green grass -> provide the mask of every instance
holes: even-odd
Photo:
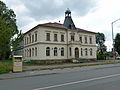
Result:
[[[7,73],[8,73],[12,71],[12,67],[13,63],[12,65],[12,60],[0,60],[0,74]]]
[[[42,68],[32,69],[29,71],[42,70],[47,70],[60,69],[70,68],[79,67],[91,66],[100,65],[112,64],[116,64],[120,63],[120,62],[106,62],[104,63],[100,63],[90,64],[78,65],[67,66],[63,66],[53,67]]]

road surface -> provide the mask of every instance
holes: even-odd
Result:
[[[75,70],[73,70],[69,72],[59,72],[46,75],[40,75],[28,77],[16,78],[12,79],[0,80],[0,90],[120,90],[120,66],[115,66],[113,67],[99,68],[87,70],[80,70],[78,69],[74,71]],[[89,68],[88,66],[87,68]]]

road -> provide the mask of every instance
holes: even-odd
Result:
[[[113,66],[115,67],[100,68],[84,70],[80,70],[78,69],[74,71],[73,70],[69,72],[65,72],[59,73],[60,72],[50,74],[27,77],[17,78],[12,79],[0,80],[0,90],[120,90],[120,66]]]

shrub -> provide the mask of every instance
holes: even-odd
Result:
[[[5,61],[0,61],[0,74],[7,73],[12,71],[12,61],[8,61],[4,60]]]

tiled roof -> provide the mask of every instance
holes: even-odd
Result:
[[[56,23],[53,23],[49,22],[51,23],[38,24],[38,25],[34,27],[30,30],[25,33],[23,34],[25,34],[33,30],[34,29],[40,27],[38,26],[48,27],[55,28],[66,29],[67,31],[67,28],[62,24],[54,22]],[[82,29],[78,28],[73,31],[77,30],[78,32],[91,33],[95,34],[95,32],[89,31]],[[68,28],[68,30],[69,30],[69,29]]]
[[[94,32],[90,31],[78,28],[77,27],[78,32],[89,33],[97,34]]]
[[[39,24],[41,26],[49,27],[58,28],[65,29],[67,28],[62,25],[64,24],[56,23],[57,22],[53,23],[49,22],[51,23]]]

